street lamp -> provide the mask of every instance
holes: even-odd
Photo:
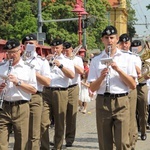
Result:
[[[82,17],[81,19],[82,15],[87,15],[88,14],[85,10],[81,5],[82,5],[82,1],[78,2],[80,1],[76,0],[76,3],[74,9],[71,11],[74,12],[78,15],[78,27],[79,41],[79,45],[82,45],[82,41],[81,36],[82,38],[82,32],[81,21]]]

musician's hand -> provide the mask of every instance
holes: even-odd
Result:
[[[101,77],[104,79],[108,73],[109,71],[109,69],[108,68],[104,68],[101,72]]]
[[[142,77],[142,74],[141,73],[136,75],[138,75],[138,78]]]
[[[146,74],[147,75],[144,75],[145,80],[146,80],[150,79],[150,76]]]
[[[50,54],[46,56],[46,59],[49,61],[54,55],[55,54]]]
[[[1,83],[0,86],[0,91],[1,93],[6,86],[6,83]]]
[[[14,85],[15,83],[15,86],[18,82],[18,80],[16,76],[11,74],[10,75],[9,73],[8,78],[11,83],[12,81]]]
[[[112,68],[113,69],[118,72],[120,70],[116,63],[117,62],[112,62],[110,65]]]
[[[54,63],[58,68],[61,64],[58,60],[56,60],[55,58]]]

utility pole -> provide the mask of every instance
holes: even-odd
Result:
[[[41,0],[38,0],[38,24],[37,22],[38,26],[38,33],[42,33],[42,28],[43,22],[42,24],[42,19],[41,6]]]
[[[40,45],[44,45],[44,41],[46,37],[46,34],[42,32],[43,21],[42,18],[42,13],[41,0],[38,0],[38,22],[37,20],[38,27],[37,38],[38,42]]]
[[[85,50],[86,48],[86,29],[83,29],[83,46]],[[86,12],[86,0],[84,0],[84,8]],[[86,15],[85,14],[83,18],[86,19]],[[83,19],[83,21],[84,21],[84,20]]]

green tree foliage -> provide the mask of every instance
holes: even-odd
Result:
[[[128,10],[127,8],[128,20],[128,24],[127,29],[128,27],[127,31],[128,29],[128,33],[131,38],[134,37],[135,33],[136,33],[134,25],[137,20],[135,17],[135,11],[131,6],[131,0],[127,0],[127,6]]]
[[[89,50],[90,49],[99,47],[99,45],[100,31],[106,26],[107,22],[106,17],[105,19],[106,9],[106,1],[94,0],[96,1],[90,0],[88,0],[86,4],[86,11],[90,14],[87,16],[89,19],[90,24],[89,27],[87,29],[87,37],[86,37]],[[60,37],[64,40],[67,41],[65,40],[72,42],[74,46],[77,46],[78,44],[78,21],[69,21],[67,22],[56,22],[44,23],[43,27],[43,31],[47,33],[47,37],[48,41],[51,41],[53,38]],[[54,3],[46,3],[45,8],[43,5],[43,10],[44,10],[42,14],[44,20],[60,19],[63,18],[63,19],[68,18],[77,18],[78,16],[76,13],[72,12],[73,8],[73,6],[69,4],[74,4],[72,3],[75,1],[72,1],[58,0]],[[92,17],[94,21],[95,19],[95,22],[92,22]],[[69,2],[71,3],[68,4],[68,2]]]
[[[33,14],[32,9],[32,2],[27,0],[22,1],[16,0],[1,0],[0,3],[0,17],[2,18],[0,21],[0,38],[6,39],[11,38],[23,39],[21,38],[26,34],[30,32],[37,32],[37,20]]]
[[[37,6],[38,0],[0,0],[0,18],[1,16],[0,25],[0,38],[5,39],[13,38],[17,38],[21,40],[23,36],[29,33],[36,33],[38,28],[37,24],[38,10]],[[99,48],[101,47],[100,38],[101,32],[105,27],[108,23],[108,18],[106,17],[107,11],[106,9],[108,5],[108,0],[86,0],[86,10],[88,13],[87,18],[88,22],[88,26],[86,30],[86,34],[87,42],[88,49]],[[54,22],[44,22],[42,27],[42,31],[46,33],[46,40],[45,42],[49,43],[55,38],[61,38],[65,41],[69,41],[73,43],[73,47],[78,45],[78,21]],[[42,0],[42,19],[47,21],[50,20],[61,19],[72,18],[76,18],[79,16],[75,13],[71,11],[74,9],[75,0]],[[133,18],[131,17],[131,23]]]
[[[150,4],[147,6],[146,7],[149,11],[150,7]]]

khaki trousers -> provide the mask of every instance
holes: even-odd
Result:
[[[145,134],[146,132],[146,128],[148,116],[148,103],[147,99],[148,91],[147,85],[142,86],[138,85],[137,86],[137,109],[138,117],[140,128],[141,134]]]
[[[8,150],[9,134],[13,126],[15,142],[14,145],[14,150],[28,150],[28,135],[29,127],[28,129],[29,123],[29,106],[28,101],[27,103],[16,105],[11,105],[5,104],[3,105],[3,109],[4,110],[0,111],[0,150]]]
[[[42,120],[41,130],[42,134],[41,145],[41,150],[49,150],[49,133],[50,117],[50,111],[53,110],[54,120],[55,125],[54,142],[54,148],[57,150],[63,149],[62,148],[64,137],[64,132],[65,126],[66,114],[68,99],[68,90],[54,90],[44,89],[43,96],[44,103],[43,107]],[[44,140],[45,138],[45,142]]]
[[[39,150],[40,148],[40,141],[41,131],[40,133],[41,129],[41,118],[43,106],[43,102],[41,94],[33,94],[31,98],[31,101],[29,102],[30,112],[29,127],[29,150]]]
[[[50,115],[52,108],[52,94],[50,90],[45,88],[44,87],[42,96],[43,98],[43,108],[42,113],[41,128],[41,148],[39,149],[44,150],[49,150],[49,131],[50,119]]]
[[[76,130],[76,125],[77,109],[78,105],[79,91],[79,87],[77,84],[76,86],[68,88],[68,101],[67,108],[66,123],[66,133],[65,135],[66,143],[68,143],[72,144],[74,142]]]
[[[117,150],[129,150],[129,101],[128,96],[125,96],[116,98],[106,97],[99,95],[97,95],[96,102],[96,113],[97,129],[98,133],[99,149],[102,150],[112,150],[116,147]]]
[[[137,98],[137,91],[136,89],[134,90],[130,90],[128,97],[129,97],[130,114],[130,120],[129,125],[130,135],[129,133],[130,145],[131,149],[133,150],[135,149],[135,145],[138,138],[138,131],[137,127],[136,114]]]

